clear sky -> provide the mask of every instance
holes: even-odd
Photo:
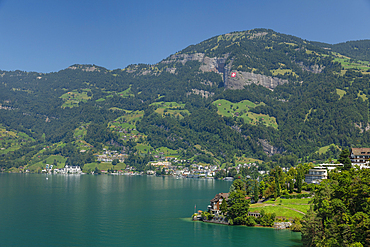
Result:
[[[233,0],[135,0],[0,0],[0,70],[15,70],[45,72],[54,72],[64,69],[73,64],[95,64],[110,69],[124,68],[128,65],[137,63],[154,64],[188,46],[220,34],[257,28],[266,28],[312,41],[319,41],[333,44],[353,40],[370,39],[370,0],[252,0],[237,1]]]

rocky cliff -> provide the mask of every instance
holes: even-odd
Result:
[[[259,85],[261,85],[265,87],[270,89],[274,89],[276,86],[288,83],[288,80],[281,79],[276,77],[272,77],[248,72],[235,71],[231,71],[229,74],[225,83],[226,88],[231,89],[243,89],[245,85],[249,85],[253,83]]]

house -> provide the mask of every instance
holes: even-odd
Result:
[[[81,174],[82,172],[82,171],[80,167],[81,166],[73,166],[65,165],[65,167],[60,169],[54,169],[53,171],[54,173],[69,174],[76,174],[74,173]]]
[[[220,211],[220,207],[222,203],[223,200],[227,200],[229,196],[229,193],[219,193],[210,201],[210,205],[208,207],[210,212],[215,215],[219,215]]]
[[[352,165],[357,165],[361,168],[369,168],[370,158],[370,148],[352,148],[350,157]]]
[[[314,169],[310,169],[309,172],[309,174],[305,174],[305,182],[308,184],[314,183],[315,184],[319,184],[321,180],[326,179],[328,174],[326,169],[321,167],[315,167]]]

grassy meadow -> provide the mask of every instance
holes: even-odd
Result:
[[[259,123],[261,123],[267,126],[270,126],[274,128],[279,128],[275,117],[271,117],[267,115],[263,114],[257,114],[249,111],[250,109],[260,105],[265,104],[263,102],[256,104],[248,100],[244,100],[237,103],[233,103],[227,100],[221,99],[222,100],[217,100],[212,103],[218,108],[218,114],[228,117],[235,117],[242,118],[246,123],[256,125]]]
[[[294,219],[295,217],[302,218],[309,209],[310,208],[309,201],[311,200],[310,198],[298,199],[279,199],[279,198],[275,201],[271,200],[265,201],[267,202],[261,203],[251,204],[250,207],[249,211],[252,212],[261,212],[262,208],[266,213],[275,213],[277,217],[281,217],[280,218],[284,217],[288,219]]]

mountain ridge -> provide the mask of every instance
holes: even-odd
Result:
[[[333,158],[337,149],[318,155],[318,149],[333,144],[342,147],[367,145],[370,135],[364,126],[369,124],[368,107],[370,66],[368,62],[340,54],[334,46],[329,49],[322,43],[312,42],[289,35],[281,34],[269,29],[256,29],[215,36],[198,44],[189,46],[153,65],[139,64],[130,65],[123,69],[109,70],[101,66],[75,64],[57,72],[45,73],[14,71],[0,71],[0,125],[8,130],[24,133],[32,138],[23,143],[17,139],[0,142],[1,148],[0,167],[17,167],[38,164],[34,155],[43,153],[45,146],[52,146],[52,153],[64,153],[70,162],[83,165],[88,160],[93,162],[92,153],[100,153],[103,148],[120,151],[127,155],[127,164],[145,168],[141,165],[149,150],[168,148],[177,152],[177,157],[210,162],[214,164],[232,164],[245,158],[258,158],[261,162],[294,165],[299,160],[303,162]],[[368,49],[368,43],[364,42],[358,49]],[[81,131],[92,127],[95,133]],[[224,103],[214,103],[222,98]],[[84,149],[88,155],[79,154]]]

